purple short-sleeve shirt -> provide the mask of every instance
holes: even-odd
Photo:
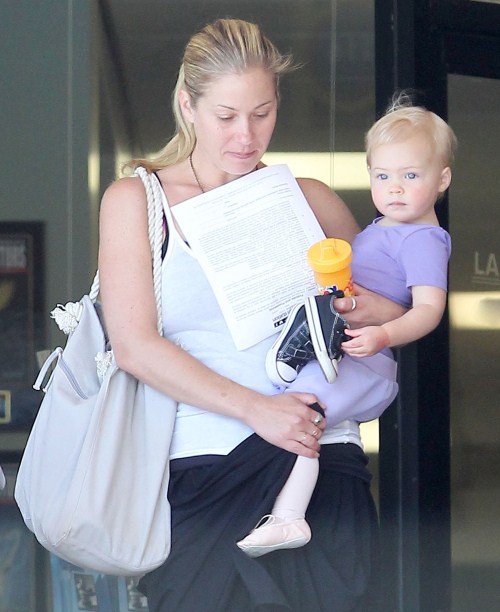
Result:
[[[449,233],[439,226],[406,224],[386,226],[377,222],[382,218],[377,218],[358,235],[353,242],[352,274],[355,283],[380,294],[406,307],[410,307],[412,302],[411,287],[419,285],[435,286],[447,291],[447,277],[448,263],[451,252],[451,239]]]

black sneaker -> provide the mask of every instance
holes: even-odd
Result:
[[[299,372],[308,362],[316,359],[308,328],[305,311],[304,304],[299,303],[291,310],[283,327],[277,339],[267,353],[265,365],[268,376],[273,383],[282,386],[287,386],[296,379]]]
[[[311,296],[306,299],[305,306],[306,317],[310,334],[311,341],[314,348],[315,355],[325,376],[326,380],[330,383],[334,382],[338,373],[338,364],[342,357],[341,343],[350,339],[343,331],[350,326],[345,320],[335,309],[333,303],[338,295],[328,293],[323,295]]]

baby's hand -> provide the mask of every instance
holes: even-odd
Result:
[[[341,348],[347,355],[358,357],[364,357],[376,354],[381,350],[389,345],[389,336],[382,326],[369,326],[357,329],[345,329],[344,333],[353,339],[341,344]]]

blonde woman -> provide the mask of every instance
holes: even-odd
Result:
[[[145,197],[141,179],[129,177],[118,180],[107,189],[101,207],[99,264],[103,309],[118,364],[141,380],[178,401],[178,411],[171,449],[171,476],[169,497],[172,509],[172,551],[164,565],[141,580],[139,587],[147,595],[150,612],[211,612],[258,610],[353,610],[368,603],[374,578],[372,559],[376,552],[377,520],[369,488],[370,475],[360,443],[337,444],[335,424],[315,423],[316,411],[309,406],[319,400],[314,393],[279,393],[266,376],[264,360],[273,336],[244,351],[236,350],[209,282],[175,222],[170,209],[180,203],[258,169],[274,130],[279,104],[279,81],[292,66],[291,57],[282,55],[254,23],[225,18],[207,26],[188,40],[172,101],[178,130],[156,159],[135,161],[156,174],[165,194],[166,241],[162,285],[164,316],[164,337],[157,334]],[[325,424],[330,442],[322,446],[320,476],[310,508],[310,521],[317,536],[307,547],[294,551],[280,551],[261,559],[251,559],[235,545],[270,508],[297,456],[318,458]],[[352,240],[359,229],[344,203],[324,183],[301,178],[297,181],[326,235]],[[350,320],[351,325],[383,323],[402,311],[390,301],[364,291]],[[352,307],[339,301],[339,309]]]

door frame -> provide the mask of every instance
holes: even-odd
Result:
[[[449,321],[447,310],[436,331],[421,340],[397,351],[400,391],[397,399],[380,420],[379,489],[384,601],[387,610],[422,612],[451,610],[450,378],[449,367]],[[447,75],[452,74],[497,78],[500,73],[500,5],[470,0],[375,0],[375,32],[376,116],[380,117],[396,90],[409,89],[416,91],[418,102],[447,119]],[[446,196],[436,209],[441,226],[448,229],[448,200]]]

